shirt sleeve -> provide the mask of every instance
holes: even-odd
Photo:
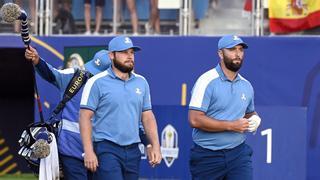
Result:
[[[75,71],[73,68],[63,69],[65,70],[59,70],[55,68],[51,65],[41,58],[40,59],[39,63],[35,66],[36,68],[37,73],[44,79],[48,82],[54,85],[59,89],[60,89],[64,90],[73,76]]]
[[[251,90],[251,95],[252,93],[251,99],[246,110],[246,113],[251,113],[255,111],[254,100],[254,91],[252,86],[250,84]]]
[[[99,83],[92,78],[88,80],[84,87],[81,99],[80,106],[81,109],[89,109],[93,111],[94,111],[97,109],[99,101],[100,96],[100,92],[98,84]]]
[[[42,58],[40,58],[38,64],[36,65],[35,66],[37,73],[44,79],[50,83],[54,83],[56,79],[54,74],[53,73],[51,69],[53,69],[53,67],[49,64],[45,62]]]
[[[151,110],[152,109],[151,100],[150,89],[149,85],[147,81],[145,81],[145,93],[143,99],[143,111]]]
[[[200,78],[201,79],[198,79],[193,88],[191,94],[191,99],[189,105],[189,109],[203,111],[203,112],[207,112],[209,106],[213,95],[213,91],[212,83],[206,81]]]

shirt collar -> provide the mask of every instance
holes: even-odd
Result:
[[[119,79],[121,78],[117,77],[112,68],[112,66],[110,66],[107,70],[110,76],[115,79],[117,79],[115,78]],[[135,73],[131,72],[128,80],[130,80],[136,77]]]
[[[220,63],[218,63],[218,64],[215,68],[218,73],[220,78],[224,81],[230,81],[225,75],[220,65]],[[237,73],[236,78],[232,81],[237,81],[241,79],[239,75],[239,73]]]

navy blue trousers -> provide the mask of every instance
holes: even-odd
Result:
[[[62,155],[60,153],[60,156],[59,156],[62,163],[63,172],[64,176],[64,180],[92,180],[92,173],[86,169],[86,168],[84,165],[84,161],[74,157]]]
[[[139,170],[141,157],[141,153],[138,146],[138,143],[126,146],[121,146],[114,143],[110,141],[104,140],[105,141],[95,142],[94,145],[95,152],[97,156],[99,165],[96,172],[92,175],[94,180],[138,180],[139,176]]]
[[[243,143],[235,148],[229,149],[217,150],[215,151],[203,148],[200,146],[195,144],[193,148],[191,148],[189,166],[190,164],[190,170],[193,180],[252,180],[252,162],[251,158],[253,150],[247,144]]]

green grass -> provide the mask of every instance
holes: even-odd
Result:
[[[18,175],[8,175],[0,176],[0,180],[36,180],[38,179],[35,175],[31,174],[22,174]]]

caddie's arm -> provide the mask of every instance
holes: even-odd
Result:
[[[91,136],[92,132],[91,118],[93,117],[94,113],[92,110],[86,109],[80,109],[80,120],[79,118],[80,132],[81,136],[84,150],[84,164],[86,168],[93,172],[95,172],[98,166],[98,161],[95,153],[93,148]]]
[[[150,165],[153,166],[160,164],[162,158],[160,149],[160,145],[158,135],[157,125],[155,117],[151,109],[146,111],[142,112],[142,121],[144,129],[146,133],[148,139],[151,145],[152,145],[150,154],[148,153],[150,155],[149,160]]]
[[[39,63],[39,59],[40,59],[39,55],[35,48],[34,48],[31,46],[28,47],[30,48],[26,48],[25,54],[25,58],[33,63],[33,65],[37,65]]]
[[[63,79],[63,74],[59,73],[58,70],[54,69],[51,65],[45,62],[39,55],[36,49],[31,46],[30,45],[30,49],[26,48],[25,55],[26,59],[32,62],[32,63],[35,67],[38,74],[44,79],[50,83],[52,83],[58,87],[59,89],[61,86],[61,79]],[[60,80],[58,83],[57,80],[60,79]]]

